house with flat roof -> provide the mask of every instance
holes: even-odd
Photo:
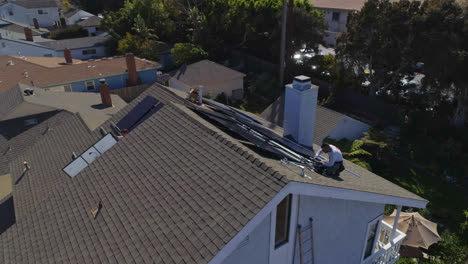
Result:
[[[0,235],[0,259],[2,263],[72,262],[179,263],[339,263],[394,263],[399,259],[398,249],[405,235],[394,224],[382,221],[385,204],[424,208],[428,201],[348,161],[343,161],[346,168],[338,177],[329,178],[308,169],[317,147],[313,142],[317,88],[311,85],[310,79],[302,76],[286,87],[286,124],[283,135],[267,127],[267,121],[205,99],[198,105],[184,99],[187,95],[179,90],[155,84],[104,123],[102,129],[88,130],[78,115],[69,116],[67,121],[57,126],[9,163],[14,203],[15,223]]]
[[[0,56],[0,94],[7,91],[19,83],[52,91],[81,92],[99,92],[99,80],[104,78],[109,85],[111,90],[142,84],[152,83],[157,82],[159,65],[158,63],[138,58],[130,54],[126,56],[84,61],[71,59],[70,50],[66,58],[31,57],[21,56]]]
[[[370,125],[348,116],[332,110],[320,105],[316,105],[316,124],[314,127],[314,137],[313,142],[318,145],[322,144],[324,139],[329,138],[336,140],[344,139],[353,140],[358,139],[364,136],[364,133],[368,131],[371,127]],[[274,102],[260,114],[261,117],[270,122],[278,126],[277,130],[284,128],[285,106],[285,95],[283,94]]]
[[[51,27],[55,25],[60,22],[60,18],[59,13],[58,6],[55,0],[3,0],[0,4],[0,17],[21,23],[31,26],[40,27]]]
[[[169,86],[175,88],[189,92],[188,91],[192,88],[196,88],[203,85],[204,94],[207,94],[214,98],[223,92],[228,97],[232,97],[236,99],[243,99],[243,85],[245,74],[208,60],[203,60],[192,64],[181,66],[172,76],[169,80]]]

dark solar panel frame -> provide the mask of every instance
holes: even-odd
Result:
[[[117,126],[120,130],[127,129],[130,131],[135,125],[139,120],[153,108],[153,106],[159,102],[160,101],[155,98],[150,96],[147,96],[139,103],[124,117],[116,124]]]

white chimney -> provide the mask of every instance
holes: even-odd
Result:
[[[310,77],[301,75],[294,78],[293,83],[285,86],[285,97],[284,120],[284,136],[290,136],[300,144],[306,146],[310,147],[313,145],[314,131],[318,92],[319,87],[314,85],[312,86]]]

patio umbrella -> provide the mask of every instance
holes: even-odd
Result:
[[[403,232],[407,235],[405,239],[401,244],[414,247],[421,247],[427,249],[433,244],[439,241],[440,237],[437,231],[437,224],[430,221],[421,216],[418,212],[413,213],[409,213],[401,212],[398,222],[398,229]],[[389,224],[393,224],[396,216],[396,210],[389,216],[384,216],[383,220]]]

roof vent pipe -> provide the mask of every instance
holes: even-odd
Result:
[[[199,104],[202,104],[203,102],[203,91],[204,87],[200,85],[198,88],[199,96]]]
[[[311,80],[310,77],[301,75],[294,78],[293,83],[285,86],[285,97],[284,120],[284,136],[290,136],[300,144],[312,148],[314,136],[314,129],[316,112],[318,91],[319,87],[311,84]]]

